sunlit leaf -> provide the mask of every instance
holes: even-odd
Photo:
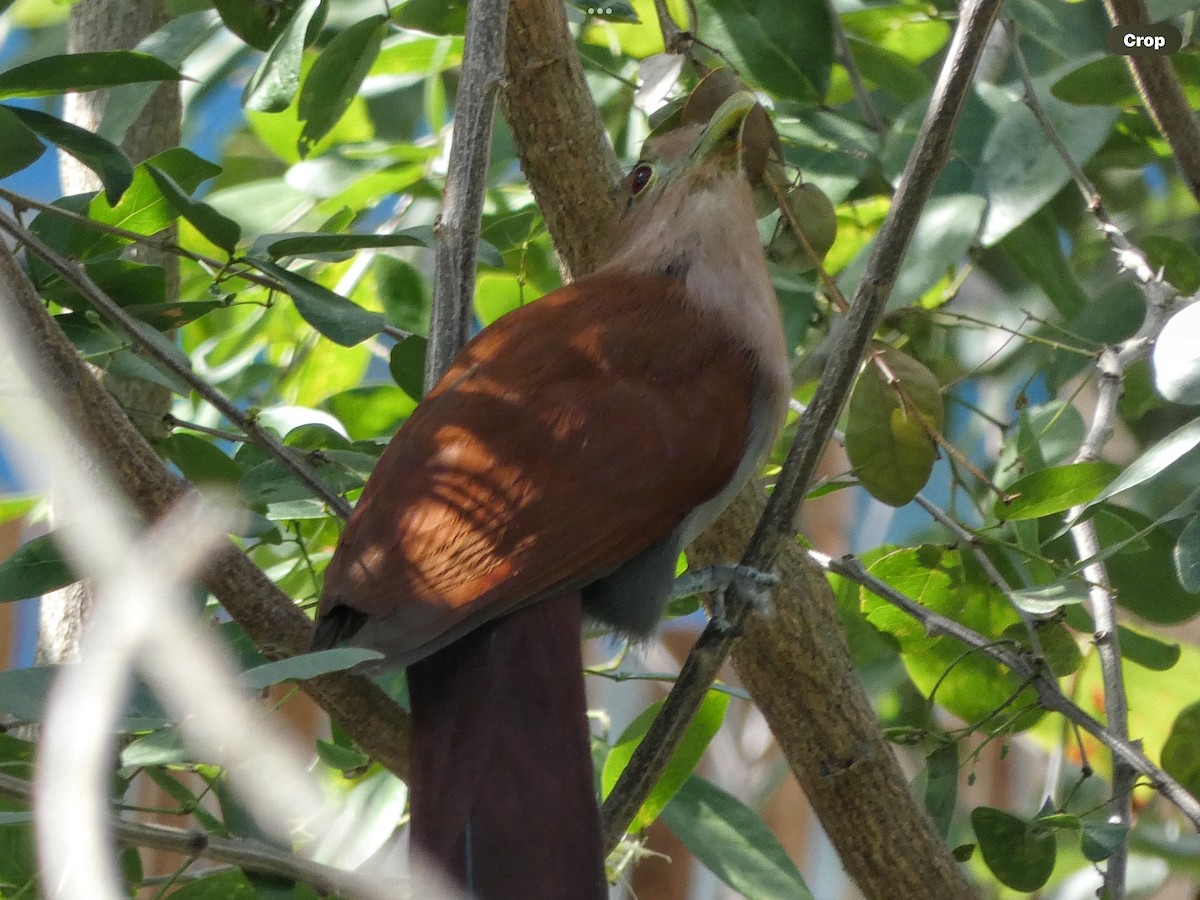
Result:
[[[1115,465],[1102,461],[1092,461],[1045,468],[1029,474],[1008,486],[1006,491],[1010,499],[997,499],[992,512],[1001,520],[1017,520],[1032,519],[1059,513],[1092,500],[1111,482],[1119,470]]]
[[[325,47],[305,78],[299,101],[299,115],[304,124],[298,147],[301,157],[306,156],[316,142],[323,138],[348,108],[358,91],[363,79],[373,64],[388,29],[388,17],[377,15],[362,20],[341,32]]]
[[[140,82],[178,80],[183,77],[177,70],[152,55],[133,51],[113,50],[49,56],[0,72],[0,99],[15,97],[39,97],[72,91],[81,92]]]
[[[248,109],[278,113],[290,105],[299,87],[301,63],[307,31],[311,20],[321,6],[321,0],[302,0],[284,27],[280,30],[267,54],[246,85],[242,95],[242,104]]]
[[[266,260],[248,257],[248,262],[279,281],[295,302],[296,308],[307,322],[329,339],[344,346],[353,346],[380,332],[387,324],[381,313],[366,310],[340,295],[317,283]]]

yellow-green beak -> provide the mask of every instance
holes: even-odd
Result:
[[[754,95],[747,91],[740,91],[727,98],[711,117],[697,141],[691,153],[689,163],[696,163],[708,157],[715,149],[723,144],[732,132],[739,130],[748,115],[758,102]]]

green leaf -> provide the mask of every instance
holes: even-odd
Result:
[[[336,343],[346,346],[353,346],[382,331],[387,322],[381,313],[368,311],[319,284],[266,260],[248,257],[247,262],[279,281],[292,298],[300,315],[323,335]]]
[[[869,357],[854,387],[849,404],[846,432],[846,450],[856,474],[869,492],[884,503],[899,507],[911,501],[927,482],[937,457],[937,446],[928,429],[941,430],[945,407],[937,380],[921,363],[894,348],[885,348]],[[875,362],[877,356],[882,362],[882,366]]]
[[[1139,105],[1141,101],[1129,74],[1125,57],[1106,54],[1077,68],[1055,81],[1051,89],[1053,96],[1068,103],[1084,106],[1108,106],[1125,108]],[[1170,59],[1190,104],[1194,107],[1200,106],[1200,55],[1185,51],[1170,55]]]
[[[397,385],[411,398],[418,401],[424,394],[424,373],[427,349],[427,339],[416,335],[411,335],[393,347],[389,357],[389,371]]]
[[[32,131],[24,125],[14,108],[0,105],[0,179],[9,176],[27,167],[40,158],[45,148]]]
[[[10,110],[21,119],[25,126],[58,146],[96,173],[104,187],[106,198],[110,204],[116,204],[134,179],[132,165],[121,150],[109,141],[89,131],[37,110],[14,107]]]
[[[243,672],[238,679],[245,687],[257,691],[287,681],[305,681],[328,673],[346,670],[365,662],[383,659],[383,655],[377,651],[354,647],[342,647],[298,655],[268,663]]]
[[[427,336],[431,313],[431,301],[425,280],[414,266],[393,256],[381,254],[374,259],[372,270],[377,294],[384,308],[385,315],[392,324],[416,336]]]
[[[289,106],[299,87],[301,64],[307,31],[311,20],[321,5],[322,0],[303,0],[284,27],[279,33],[267,54],[247,84],[242,96],[242,103],[245,108],[266,112],[280,112]]]
[[[277,0],[271,3],[247,2],[243,0],[214,0],[213,4],[227,28],[248,44],[259,50],[268,51],[302,0]]]
[[[0,709],[22,721],[37,722],[41,720],[47,697],[61,666],[36,666],[31,668],[13,669],[0,672]],[[145,685],[137,684],[126,705],[117,729],[122,733],[141,732],[167,727],[168,719]]]
[[[1041,888],[1048,880],[1053,870],[1056,856],[1056,842],[1052,831],[1039,828],[1005,811],[986,807],[978,807],[972,811],[971,820],[985,862],[1000,882],[1017,891],[1032,892]]]
[[[172,891],[171,896],[177,900],[264,900],[260,894],[247,878],[246,874],[241,869],[233,869],[200,878],[186,883]]]
[[[1166,235],[1147,235],[1140,238],[1138,243],[1152,269],[1163,270],[1164,278],[1176,287],[1182,295],[1191,295],[1200,289],[1200,254],[1187,243]]]
[[[5,602],[35,597],[74,583],[79,580],[71,571],[58,549],[52,533],[35,538],[25,543],[0,564],[0,602]]]
[[[1023,102],[1004,88],[980,85],[976,88],[1001,110],[981,149],[971,189],[987,198],[988,208],[980,240],[985,247],[993,245],[1045,205],[1067,182],[1070,176],[1058,153],[1045,138],[1041,127]],[[1083,109],[1066,104],[1048,95],[1043,80],[1039,80],[1038,98],[1046,114],[1062,138],[1073,158],[1081,165],[1086,164],[1108,137],[1117,114],[1115,110]]]
[[[69,92],[82,92],[120,85],[153,81],[171,81],[183,79],[182,74],[153,55],[131,51],[114,50],[107,51],[48,56],[0,73],[0,99],[15,97],[39,97]]]
[[[1182,649],[1179,643],[1168,643],[1151,634],[1145,633],[1128,626],[1120,625],[1118,629],[1118,637],[1123,658],[1153,671],[1169,671],[1181,659]]]
[[[1164,770],[1178,781],[1194,796],[1200,796],[1200,701],[1185,707],[1176,718],[1161,752],[1161,763]]]
[[[1092,506],[1108,499],[1124,491],[1148,481],[1164,471],[1200,444],[1200,419],[1196,419],[1180,427],[1148,449],[1132,463],[1098,495],[1087,505]]]
[[[999,247],[1020,270],[1024,275],[1038,285],[1061,315],[1068,319],[1078,314],[1088,303],[1088,298],[1066,258],[1058,231],[1058,224],[1048,209],[1041,209],[1000,241]]]
[[[388,30],[388,16],[377,15],[359,21],[336,36],[324,49],[309,71],[299,97],[299,117],[305,123],[297,145],[301,157],[305,157],[315,144],[328,133],[349,107],[379,51],[382,41]]]
[[[346,772],[352,771],[366,767],[370,764],[370,759],[367,755],[348,747],[318,738],[315,743],[318,756],[326,766]]]
[[[42,502],[42,497],[38,495],[9,495],[0,495],[0,524],[11,522],[22,518]]]
[[[423,236],[405,232],[391,234],[369,234],[351,233],[337,234],[315,233],[292,233],[285,237],[272,240],[266,244],[266,252],[274,259],[291,256],[315,258],[333,254],[346,254],[359,249],[428,246]]]
[[[1049,615],[1064,606],[1082,603],[1088,598],[1088,588],[1086,584],[1077,580],[1068,580],[1013,590],[1009,596],[1018,607],[1034,615]]]
[[[179,146],[154,156],[134,169],[132,182],[117,204],[109,204],[103,195],[97,195],[89,205],[88,216],[98,222],[140,234],[153,235],[168,227],[174,219],[172,208],[149,172],[150,165],[171,177],[179,187],[188,192],[195,191],[201,183],[220,174],[222,168]]]
[[[1102,822],[1088,822],[1083,824],[1080,837],[1082,854],[1091,862],[1098,863],[1109,858],[1126,839],[1129,832],[1128,826],[1122,824]]]
[[[241,236],[240,225],[219,213],[206,203],[194,199],[168,174],[154,165],[148,164],[147,170],[160,191],[171,207],[195,227],[205,238],[232,255]]]
[[[1188,593],[1180,584],[1171,558],[1178,539],[1171,531],[1133,510],[1106,506],[1094,519],[1102,548],[1111,547],[1129,538],[1130,532],[1141,535],[1105,560],[1109,581],[1116,591],[1117,602],[1124,608],[1154,624],[1173,624],[1185,621],[1200,612],[1200,593]],[[1074,556],[1068,540],[1063,543],[1064,559],[1073,562]]]
[[[662,818],[671,830],[698,859],[725,883],[748,900],[813,900],[813,896],[787,853],[760,817],[734,797],[702,778],[691,776],[663,811]]]
[[[711,0],[700,7],[699,33],[703,34],[706,42],[719,48],[733,68],[769,91],[782,97],[810,103],[824,96],[828,87],[834,52],[832,27],[827,5],[820,3],[797,3],[790,0]]]
[[[992,513],[1002,520],[1027,520],[1055,514],[1086,503],[1097,496],[1119,471],[1118,466],[1102,461],[1092,461],[1045,468],[1020,478],[1006,489],[1011,498],[1007,503],[1002,499],[996,501]]]
[[[925,808],[941,835],[948,836],[957,801],[958,757],[957,743],[948,740],[941,743],[927,756],[925,789],[923,799]]]
[[[709,743],[723,722],[729,699],[728,695],[711,689],[706,695],[698,711],[689,724],[680,743],[659,780],[642,805],[629,828],[632,833],[640,832],[651,825],[692,774]],[[627,727],[608,754],[601,776],[601,796],[607,798],[662,706],[661,700],[649,706]]]
[[[138,768],[154,766],[167,766],[195,762],[195,758],[185,746],[182,736],[174,725],[148,733],[132,742],[122,749],[120,759],[123,768]]]
[[[965,652],[961,643],[945,635],[928,635],[919,621],[863,589],[860,594],[862,612],[873,627],[897,640],[904,665],[917,690],[969,723],[987,719],[990,731],[1004,724],[1007,731],[1028,728],[1039,718],[1034,693],[1006,669],[979,652]],[[1004,596],[986,580],[971,578],[959,551],[934,545],[888,551],[869,565],[870,573],[933,611],[950,618],[990,638],[1000,639],[1007,627],[1021,620]],[[1004,704],[1015,719],[994,720],[993,712]]]

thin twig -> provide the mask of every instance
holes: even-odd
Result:
[[[977,0],[964,4],[961,17],[919,133],[900,181],[887,217],[877,237],[844,328],[831,349],[829,362],[806,413],[797,426],[797,435],[762,518],[742,561],[753,567],[769,571],[782,548],[795,534],[794,522],[862,360],[869,340],[874,334],[924,205],[949,155],[958,118],[972,83],[973,73],[1001,4],[999,0]],[[748,612],[748,605],[735,589],[726,593],[726,609],[732,628],[710,622],[685,661],[678,681],[604,805],[606,849],[614,847],[671,758],[686,728],[725,659]]]
[[[64,259],[38,237],[5,213],[0,212],[0,228],[10,234],[79,292],[108,321],[120,328],[127,338],[159,366],[193,390],[260,446],[342,519],[349,515],[349,507],[345,500],[326,485],[301,456],[287,447],[271,432],[259,425],[254,416],[243,412],[230,400],[200,377],[157,342],[148,338],[144,328],[93,281],[82,266]]]
[[[834,0],[826,0],[835,42],[836,59],[846,70],[857,102],[864,119],[869,127],[878,135],[883,137],[889,128],[874,103],[852,53],[851,46],[841,22]]]
[[[425,390],[430,390],[469,338],[477,252],[491,150],[496,102],[503,76],[508,0],[476,0],[468,5],[464,50],[454,114],[453,136],[441,210],[435,225],[435,293],[426,359]]]
[[[998,662],[1035,690],[1042,706],[1046,709],[1060,714],[1104,744],[1115,757],[1143,776],[1196,827],[1200,830],[1200,802],[1172,777],[1152,763],[1135,743],[1114,733],[1062,694],[1053,676],[1041,667],[1031,655],[1011,649],[1010,645],[990,639],[955,621],[929,609],[871,574],[855,556],[835,558],[811,549],[807,554],[819,566],[864,587],[922,623],[927,635],[950,637]]]

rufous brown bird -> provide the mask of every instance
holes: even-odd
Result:
[[[729,502],[773,443],[786,411],[791,381],[777,301],[765,265],[749,183],[740,163],[739,135],[756,99],[744,91],[728,99],[709,120],[654,137],[624,183],[624,205],[608,261],[599,270],[501,318],[470,341],[390,442],[367,484],[326,572],[315,647],[346,641],[383,652],[391,663],[408,667],[413,733],[410,783],[413,844],[475,897],[487,900],[586,900],[607,896],[582,673],[581,614],[637,641],[651,634],[668,602],[678,554]]]

